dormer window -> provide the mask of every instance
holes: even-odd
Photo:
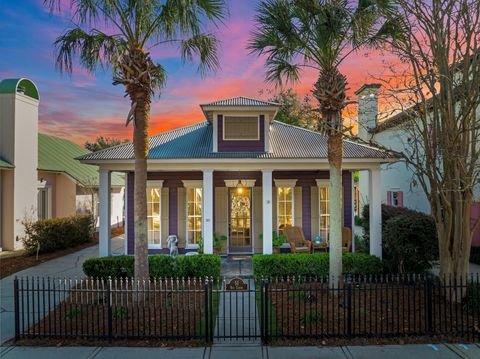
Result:
[[[240,141],[245,140],[258,141],[260,138],[260,124],[258,116],[225,116],[224,123],[223,140],[236,140]]]

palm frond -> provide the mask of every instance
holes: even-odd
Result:
[[[87,70],[92,72],[96,69],[98,65],[102,66],[110,66],[115,60],[115,55],[119,53],[124,45],[123,41],[117,36],[108,35],[94,28],[89,34],[79,27],[68,30],[62,35],[55,40],[54,45],[57,50],[56,66],[62,72],[72,73],[73,67],[73,57],[78,55],[80,62]]]
[[[291,63],[285,60],[278,58],[267,59],[266,66],[267,67],[266,74],[266,80],[281,86],[285,83],[295,83],[299,81],[300,66],[297,64]]]
[[[193,62],[197,56],[199,60],[198,70],[202,76],[205,76],[208,72],[217,70],[220,66],[217,52],[219,44],[219,40],[213,34],[198,34],[181,42],[181,56],[183,61]]]

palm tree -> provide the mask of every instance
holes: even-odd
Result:
[[[255,18],[256,25],[248,46],[252,52],[266,57],[266,80],[280,85],[284,82],[297,82],[302,68],[312,68],[318,71],[318,79],[314,86],[313,95],[318,101],[321,118],[318,129],[328,136],[328,156],[330,176],[329,186],[330,190],[330,277],[332,285],[336,284],[342,272],[342,213],[342,165],[343,149],[342,142],[344,129],[342,118],[342,111],[347,104],[347,80],[345,75],[340,72],[339,67],[346,58],[364,46],[376,46],[382,43],[395,29],[393,17],[395,8],[389,0],[359,0],[357,5],[353,6],[352,1],[344,0],[263,0],[259,4]]]
[[[73,15],[72,21],[75,25],[55,40],[55,45],[57,54],[56,63],[60,71],[72,72],[74,56],[78,56],[80,64],[91,73],[99,67],[113,69],[113,85],[123,85],[131,103],[131,108],[127,116],[126,125],[133,121],[133,136],[135,159],[135,181],[134,185],[135,205],[135,276],[137,280],[149,278],[148,257],[146,186],[149,145],[148,133],[151,101],[153,96],[160,93],[166,82],[166,71],[164,67],[153,60],[151,54],[152,49],[168,45],[177,45],[183,61],[192,61],[199,57],[199,71],[203,77],[208,71],[216,70],[219,65],[217,54],[218,41],[212,33],[206,33],[202,24],[209,22],[216,26],[226,16],[225,0],[70,0],[70,5]],[[58,0],[45,0],[45,4],[52,12],[60,9],[62,1]]]

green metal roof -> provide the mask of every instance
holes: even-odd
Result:
[[[14,168],[14,166],[10,163],[4,160],[0,157],[0,168],[9,169]]]
[[[38,170],[65,173],[84,186],[91,187],[96,187],[99,183],[98,167],[81,163],[75,158],[90,153],[89,151],[78,145],[68,140],[40,133],[38,135]],[[111,178],[112,186],[124,186],[124,177],[117,173],[113,173]]]
[[[38,100],[40,99],[38,90],[35,84],[31,80],[24,78],[15,78],[11,79],[5,79],[0,82],[0,93],[13,93],[22,92],[26,95],[35,99]]]

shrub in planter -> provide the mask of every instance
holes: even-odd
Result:
[[[74,247],[92,239],[94,224],[94,218],[90,215],[77,215],[69,217],[41,220],[34,222],[27,220],[23,221],[26,235],[23,239],[23,243],[26,250],[29,254],[41,253],[47,253],[66,248]]]
[[[149,266],[151,278],[189,277],[211,277],[218,278],[220,275],[220,257],[215,255],[178,256],[175,259],[169,255],[159,254],[149,256]],[[85,261],[83,265],[83,270],[86,276],[94,278],[129,278],[134,276],[134,256],[115,256],[113,257],[92,258]]]
[[[383,230],[383,260],[386,271],[394,273],[420,273],[430,269],[434,260],[438,259],[438,243],[436,229],[434,220],[429,216],[419,213],[413,214],[405,214],[391,218],[387,221]]]
[[[295,276],[306,277],[323,277],[328,275],[329,269],[329,254],[325,253],[305,254],[295,253],[293,254],[267,255],[255,255],[253,258],[253,269],[255,277],[291,277]],[[343,268],[344,274],[377,274],[381,273],[383,268],[381,260],[376,257],[361,253],[343,253]]]

